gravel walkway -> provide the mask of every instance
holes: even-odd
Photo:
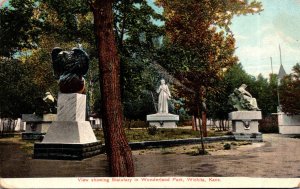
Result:
[[[135,156],[136,160],[136,173],[140,176],[185,176],[208,177],[277,177],[295,177],[300,178],[300,139],[288,138],[281,135],[269,134],[263,136],[265,143],[255,143],[251,145],[241,146],[234,150],[223,150],[211,153],[211,155],[201,156],[194,156],[183,154],[168,154],[162,155],[161,152],[144,154]]]
[[[162,149],[133,151],[136,171],[136,176],[185,176],[208,177],[277,177],[287,177],[300,178],[300,139],[290,138],[275,134],[268,134],[263,136],[265,142],[261,143],[255,143],[251,145],[241,146],[236,149],[230,150],[222,150],[210,153],[211,155],[199,156],[195,156],[179,153],[165,153]],[[91,177],[95,177],[108,176],[108,166],[106,160],[106,155],[102,154],[95,157],[79,161],[45,160],[32,159],[30,155],[20,148],[20,144],[10,142],[4,139],[0,139],[0,177],[8,178],[9,177],[15,178],[26,177],[78,177],[82,176]]]

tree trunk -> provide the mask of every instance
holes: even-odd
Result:
[[[199,123],[199,120],[197,114],[194,114],[194,116],[192,116],[192,122],[193,126],[192,124],[192,128],[194,131],[198,131],[198,124],[196,123]],[[197,121],[198,118],[198,122]]]
[[[2,137],[3,136],[4,130],[4,120],[2,119],[0,119],[0,125],[1,123],[0,127],[0,131]]]
[[[197,115],[196,120],[198,117],[199,123],[199,128],[200,134],[201,144],[202,152],[199,152],[200,154],[205,155],[205,148],[203,138],[203,132],[202,128],[200,124],[200,109],[199,104],[198,102],[197,109]],[[196,126],[197,128],[197,125]]]
[[[193,115],[192,118],[192,130],[195,131],[195,119]]]
[[[202,124],[203,136],[205,137],[209,136],[207,134],[207,123],[206,112],[204,111],[202,111]]]
[[[216,121],[214,120],[213,119],[212,128],[215,129],[216,125]]]
[[[227,120],[225,120],[225,126],[227,131],[229,131],[229,121]]]
[[[94,16],[94,20],[95,32],[97,44],[99,60],[101,95],[102,104],[101,104],[103,115],[103,128],[105,139],[105,143],[109,164],[111,176],[134,176],[134,166],[132,156],[131,149],[126,138],[123,126],[123,116],[120,89],[120,61],[118,56],[113,27],[113,17],[112,6],[113,0],[96,0],[91,6]]]
[[[219,120],[219,131],[223,130],[222,129],[222,120]]]

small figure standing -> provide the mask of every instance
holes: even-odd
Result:
[[[157,93],[159,93],[158,106],[158,113],[168,113],[168,101],[171,97],[170,91],[169,90],[168,85],[165,84],[165,80],[163,79],[161,79],[161,84],[157,90]]]

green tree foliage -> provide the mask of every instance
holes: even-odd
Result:
[[[55,96],[57,96],[57,84],[54,79],[53,74],[50,53],[53,47],[62,44],[63,46],[71,48],[76,43],[70,44],[70,40],[62,41],[59,34],[54,28],[60,29],[58,20],[56,20],[56,15],[52,9],[43,1],[26,1],[12,0],[9,7],[0,9],[1,17],[1,44],[4,45],[0,47],[1,67],[1,73],[4,79],[2,79],[5,90],[1,91],[6,98],[2,98],[1,109],[1,116],[10,116],[14,117],[19,116],[23,113],[35,113],[39,114],[43,113],[43,103],[42,99],[49,90]],[[17,100],[6,99],[10,97]]]
[[[1,86],[0,95],[0,117],[16,118],[21,116],[21,114],[27,113],[31,113],[35,112],[36,107],[38,99],[42,94],[37,88],[37,87],[30,76],[33,74],[29,73],[33,70],[30,65],[25,64],[18,60],[14,59],[0,59],[0,81],[1,79],[0,88]]]
[[[93,21],[92,15],[90,11],[90,7],[88,5],[86,1],[78,0],[61,0],[63,1],[57,0],[35,0],[39,2],[39,14],[43,22],[43,32],[50,34],[56,34],[55,36],[61,41],[66,42],[75,41],[80,38],[84,41],[94,44],[95,44],[93,29]]]
[[[126,117],[136,119],[144,119],[146,113],[153,112],[153,107],[148,105],[153,103],[148,89],[153,89],[153,71],[149,67],[150,58],[153,54],[158,46],[157,40],[163,33],[163,28],[154,24],[153,19],[163,19],[163,17],[155,12],[147,3],[145,0],[127,0],[125,1],[115,1],[114,6],[114,26],[118,50],[121,58],[121,75],[122,97],[124,108],[124,113]],[[68,1],[55,1],[43,0],[45,7],[49,8],[45,26],[49,27],[48,33],[52,35],[59,36],[57,41],[61,43],[61,41],[70,42],[80,38],[82,42],[90,55],[91,59],[95,59],[95,61],[91,61],[91,68],[87,76],[89,97],[90,101],[90,112],[102,113],[99,105],[100,99],[99,86],[96,81],[99,77],[99,71],[96,66],[96,59],[98,58],[96,54],[93,21],[93,17],[89,9],[88,4],[78,0]],[[60,7],[56,6],[60,3]]]
[[[219,82],[218,86],[221,90],[216,94],[218,95],[213,95],[209,94],[207,99],[208,105],[208,116],[213,119],[217,119],[224,120],[228,119],[228,113],[234,110],[232,106],[228,104],[228,96],[233,93],[234,89],[239,87],[243,83],[247,85],[247,90],[251,93],[253,97],[257,99],[258,106],[261,110],[263,115],[266,116],[276,112],[277,106],[277,76],[274,74],[270,74],[269,80],[260,75],[256,78],[250,75],[243,69],[241,64],[235,65],[225,72],[224,79]]]
[[[145,0],[119,0],[114,3],[115,21],[115,30],[117,38],[118,49],[121,56],[121,71],[122,99],[124,107],[124,111],[125,117],[132,119],[145,119],[145,115],[156,112],[155,111],[153,104],[151,92],[155,90],[155,84],[157,83],[158,79],[155,72],[151,67],[151,61],[160,46],[160,39],[164,32],[164,28],[154,23],[154,20],[163,20],[163,17],[152,9]]]
[[[80,42],[91,57],[90,69],[86,77],[88,86],[88,96],[90,108],[90,113],[96,112],[100,113],[100,106],[96,103],[99,103],[101,98],[99,85],[98,81],[99,77],[99,70],[97,66],[98,57],[96,53],[96,44],[94,35],[93,16],[87,1],[77,0],[65,0],[61,1],[51,0],[35,0],[27,1],[11,0],[9,8],[1,9],[1,32],[6,35],[1,35],[1,43],[7,46],[1,46],[2,56],[7,53],[7,57],[12,56],[17,52],[17,58],[28,64],[35,65],[35,72],[32,71],[28,73],[33,75],[34,83],[38,83],[37,87],[45,92],[49,90],[56,94],[57,89],[53,86],[53,82],[50,53],[53,47],[59,46],[67,50],[77,45],[77,39],[80,38]],[[164,28],[153,23],[155,19],[163,20],[163,16],[158,14],[148,5],[146,0],[127,0],[125,1],[115,1],[114,6],[114,12],[115,16],[114,25],[119,53],[121,58],[122,99],[126,116],[130,118],[141,119],[145,117],[144,115],[154,111],[154,107],[148,105],[153,103],[149,91],[153,89],[155,84],[158,79],[153,76],[153,69],[149,68],[151,58],[160,44],[160,37],[164,32]],[[10,24],[13,27],[5,27]],[[18,39],[14,36],[21,37]]]
[[[300,114],[300,100],[299,102],[300,96],[300,65],[298,62],[293,68],[293,73],[288,75],[284,78],[282,80],[280,87],[280,103],[282,107],[282,111],[288,114],[292,114],[292,115],[296,114]]]
[[[118,49],[121,59],[121,72],[122,100],[126,117],[136,119],[144,119],[146,114],[155,112],[151,92],[155,91],[161,75],[157,74],[154,63],[156,61],[165,68],[170,75],[175,76],[182,85],[171,87],[178,98],[184,96],[190,110],[196,99],[200,101],[205,100],[202,94],[206,93],[207,99],[214,95],[219,95],[223,90],[219,84],[224,75],[224,69],[230,67],[237,62],[237,58],[233,55],[235,46],[234,37],[231,33],[229,27],[233,16],[237,15],[260,12],[261,4],[255,1],[248,2],[244,1],[176,1],[162,0],[156,2],[165,9],[164,15],[157,14],[148,4],[146,0],[117,0],[114,4],[114,27]],[[94,36],[93,15],[87,2],[80,0],[28,0],[24,1],[16,0],[10,0],[10,8],[0,9],[1,17],[1,43],[7,46],[1,46],[1,56],[11,57],[15,52],[21,52],[17,57],[30,66],[32,70],[28,73],[39,91],[43,93],[49,90],[56,92],[55,82],[52,78],[51,60],[49,54],[54,46],[59,46],[69,49],[77,45],[76,40],[80,38],[84,48],[91,57],[91,68],[87,76],[89,102],[91,112],[100,112],[99,102],[100,98],[98,78],[99,72],[97,65],[96,44]],[[152,20],[165,21],[165,26],[157,26]]]
[[[233,16],[242,14],[255,13],[261,11],[261,4],[255,1],[249,3],[237,1],[221,1],[217,0],[209,1],[198,1],[160,0],[156,2],[163,7],[165,11],[164,15],[166,18],[166,46],[158,57],[159,61],[171,74],[175,76],[181,81],[183,85],[177,88],[177,94],[186,98],[186,104],[193,115],[199,114],[200,104],[206,101],[206,97],[208,93],[216,95],[220,91],[220,87],[216,87],[218,82],[222,80],[224,69],[227,69],[236,64],[238,59],[234,56],[235,44],[235,40],[229,29],[229,25]]]
[[[10,7],[0,8],[0,57],[13,57],[14,53],[19,52],[24,48],[31,48],[36,47],[36,43],[38,36],[40,32],[39,27],[38,29],[39,22],[35,16],[34,10],[37,6],[34,0],[14,0],[10,2]]]
[[[276,85],[277,85],[276,79],[276,75],[270,75],[269,81],[260,74],[256,79],[254,83],[249,87],[253,92],[251,93],[257,100],[258,105],[261,110],[263,115],[265,116],[277,112],[277,108],[278,104],[277,99],[277,89]]]
[[[253,78],[244,71],[246,70],[243,69],[241,64],[236,64],[227,70],[224,75],[224,79],[220,81],[219,81],[217,86],[220,90],[216,93],[218,95],[209,93],[208,96],[207,102],[208,110],[208,117],[215,119],[226,120],[228,117],[228,113],[234,110],[232,106],[228,104],[228,96],[233,92],[235,88],[237,88],[242,84],[244,83],[248,85],[253,83]]]

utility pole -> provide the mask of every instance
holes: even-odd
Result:
[[[270,57],[271,64],[271,68],[272,74],[273,76],[273,68],[272,61],[272,57]]]
[[[281,49],[280,45],[279,43],[279,47],[280,57],[280,63],[282,66],[282,62]]]
[[[278,76],[277,90],[278,104],[278,106],[277,111],[280,112],[281,112],[280,100],[279,89],[280,79]],[[282,66],[282,62],[281,49],[280,44],[279,43],[279,47],[280,59],[280,66]],[[278,75],[279,77],[279,74]]]

